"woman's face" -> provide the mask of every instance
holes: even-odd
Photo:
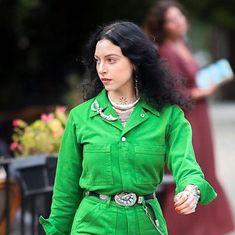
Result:
[[[181,11],[180,9],[174,6],[168,8],[165,14],[164,24],[163,28],[164,27],[165,36],[168,37],[175,38],[183,36],[187,31],[188,30],[188,26],[187,21],[185,16]]]
[[[104,86],[107,91],[118,91],[122,92],[124,91],[128,91],[134,87],[133,74],[133,65],[127,57],[122,54],[121,48],[115,45],[110,41],[106,39],[103,39],[97,42],[94,58],[95,56],[96,63],[96,69],[100,79]]]

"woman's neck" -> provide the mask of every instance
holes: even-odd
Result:
[[[135,91],[134,89],[129,92],[112,91],[109,91],[107,92],[110,99],[117,104],[125,105],[128,104],[132,103],[139,97],[136,97]]]
[[[164,42],[171,45],[176,46],[183,43],[183,38],[181,37],[173,37],[169,38],[166,38]]]
[[[170,41],[166,41],[165,44],[166,42],[183,61],[188,63],[189,62],[194,61],[194,59],[192,53],[188,47],[183,39],[183,38],[178,39],[180,40]]]

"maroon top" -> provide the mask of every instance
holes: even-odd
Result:
[[[166,187],[164,198],[162,202],[163,210],[169,230],[169,235],[223,235],[228,232],[233,230],[234,226],[232,220],[232,216],[227,199],[220,184],[217,179],[216,174],[213,146],[210,123],[206,99],[201,99],[196,101],[195,105],[192,110],[185,112],[186,117],[191,124],[193,133],[193,142],[196,158],[204,173],[206,178],[211,184],[217,192],[218,196],[213,202],[206,206],[197,205],[196,213],[185,216],[177,214],[174,210],[173,204],[174,190],[174,185],[170,185]],[[193,58],[187,61],[181,57],[177,53],[170,45],[165,43],[159,47],[161,57],[167,60],[170,69],[175,73],[183,77],[186,81],[188,92],[192,89],[196,87],[195,76],[199,68],[197,62]]]

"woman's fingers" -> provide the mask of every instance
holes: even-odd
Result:
[[[178,194],[177,195],[174,200],[175,202],[174,207],[175,205],[175,211],[180,214],[189,214],[195,212],[196,207],[198,202],[198,198],[193,195],[193,194],[188,191],[184,191]]]
[[[180,214],[185,214],[183,215],[189,214],[195,212],[197,204],[197,202],[192,202],[190,205],[185,207],[185,208],[178,210],[176,211],[179,211]]]
[[[175,205],[176,206],[178,206],[185,202],[187,200],[189,193],[185,193],[184,191],[176,195],[174,199]]]

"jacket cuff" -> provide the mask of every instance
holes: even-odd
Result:
[[[65,234],[56,229],[56,227],[48,220],[50,219],[44,219],[41,215],[39,218],[39,222],[42,226],[44,230],[46,235],[65,235]]]
[[[184,190],[186,186],[190,184],[198,186],[198,187],[200,191],[200,196],[199,203],[203,205],[205,205],[209,203],[214,200],[217,196],[217,194],[212,187],[206,180],[202,179],[189,179],[191,178],[184,180],[178,183],[176,189],[176,193],[178,193]]]

